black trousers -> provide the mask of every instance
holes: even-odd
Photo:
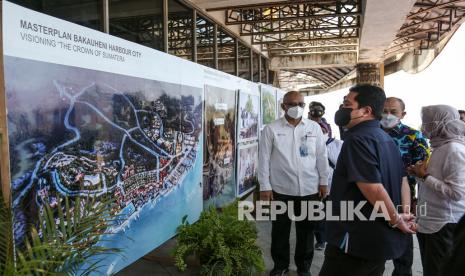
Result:
[[[439,275],[443,265],[450,256],[452,252],[453,247],[453,243],[454,231],[457,224],[455,223],[448,223],[441,228],[438,232],[430,234],[417,233],[417,236],[419,244],[424,276],[435,276]]]
[[[368,260],[348,255],[338,248],[333,245],[328,244],[325,251],[325,259],[321,270],[319,276],[342,276],[340,275],[349,276],[382,276],[385,269],[385,260]]]
[[[408,240],[408,242],[405,250],[402,256],[398,258],[393,260],[394,268],[394,272],[393,270],[392,276],[410,276],[412,275],[413,255],[413,235],[409,235]]]
[[[272,221],[271,254],[274,264],[274,268],[280,269],[284,269],[288,268],[290,261],[290,246],[289,242],[291,226],[292,222],[288,215],[288,212],[276,215],[276,220]],[[309,220],[307,218],[301,221],[295,221],[296,235],[296,246],[294,258],[298,271],[309,271],[312,261],[314,253],[314,222]],[[292,202],[294,206],[295,216],[301,215],[301,201],[318,201],[318,194],[315,194],[301,197],[297,196],[289,196],[273,192],[273,200],[285,202],[287,207],[289,206],[288,202]]]
[[[319,221],[316,221],[315,224],[315,232],[314,230],[315,238],[317,243],[324,243],[326,242],[325,229],[325,221],[323,220]]]
[[[325,227],[326,229],[325,223],[326,225],[325,220],[320,220],[315,222],[315,228],[314,232],[316,241],[318,243],[324,243],[326,242],[326,238]],[[323,207],[323,211],[326,212],[326,201],[330,200],[329,196],[327,196],[323,201],[324,205]]]

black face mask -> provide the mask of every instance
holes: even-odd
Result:
[[[320,110],[311,110],[310,113],[311,116],[315,118],[319,118],[323,116],[324,115],[324,111]]]
[[[351,112],[354,110],[351,108],[340,108],[335,114],[335,118],[334,118],[336,125],[343,127],[350,123],[351,119]]]

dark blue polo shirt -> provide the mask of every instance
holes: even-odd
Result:
[[[405,174],[401,157],[398,149],[392,138],[383,131],[378,120],[373,120],[359,123],[348,131],[334,172],[330,194],[332,203],[332,215],[340,216],[341,201],[353,201],[355,207],[360,202],[365,201],[366,203],[360,211],[368,220],[374,208],[357,187],[356,182],[377,183],[382,183],[395,206],[401,206],[401,194],[402,178]],[[387,260],[397,258],[405,251],[407,238],[400,230],[391,228],[385,218],[378,218],[374,221],[361,221],[356,216],[354,221],[328,221],[326,227],[328,243],[338,247],[349,255],[371,260]]]

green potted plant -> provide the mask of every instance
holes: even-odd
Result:
[[[5,202],[0,192],[0,275],[87,275],[98,271],[100,260],[109,254],[118,253],[118,249],[102,247],[95,245],[103,236],[114,218],[111,214],[111,201],[102,199],[98,200],[89,198],[74,198],[74,208],[70,207],[70,203],[67,197],[59,198],[57,208],[53,209],[49,205],[44,205],[43,212],[35,226],[30,226],[29,234],[22,246],[14,248],[13,227],[13,218],[11,208]]]
[[[261,249],[256,243],[257,235],[257,231],[255,226],[252,222],[238,219],[238,206],[237,201],[218,212],[213,206],[203,211],[198,222],[194,224],[189,224],[184,216],[182,224],[177,231],[177,244],[174,250],[175,265],[183,272],[187,267],[185,260],[188,256],[193,255],[197,258],[201,265],[201,275],[254,275],[258,272],[263,272],[265,268]]]

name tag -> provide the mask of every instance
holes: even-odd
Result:
[[[309,155],[309,151],[308,147],[305,142],[302,142],[299,148],[299,152],[301,157],[307,157]]]
[[[227,103],[216,103],[215,106],[215,110],[222,110],[227,111],[228,107]]]
[[[225,119],[223,118],[215,118],[214,121],[215,126],[222,125],[224,125]]]
[[[303,137],[303,138],[308,139],[308,138],[312,138],[316,137],[316,133],[315,135],[312,131],[307,131]]]

